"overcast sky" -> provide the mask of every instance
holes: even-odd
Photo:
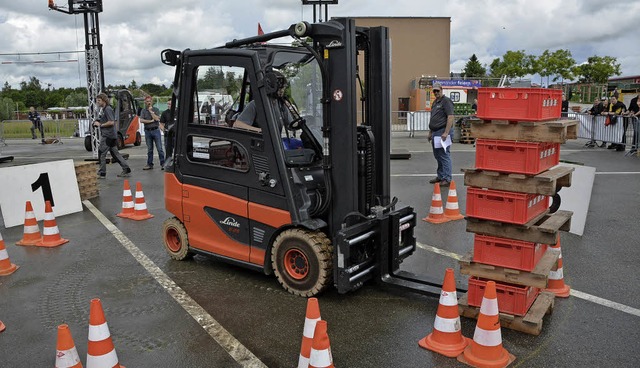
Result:
[[[622,75],[640,75],[640,0],[599,1],[591,0],[459,0],[454,2],[429,0],[339,0],[339,5],[329,6],[329,16],[388,16],[451,17],[451,71],[459,72],[472,54],[476,54],[482,64],[489,64],[509,50],[525,50],[528,54],[539,55],[545,50],[569,49],[579,64],[594,55],[616,57],[622,68]],[[302,6],[300,0],[104,0],[104,11],[99,15],[101,38],[104,50],[105,84],[154,83],[170,86],[174,71],[160,62],[160,51],[166,48],[191,49],[217,47],[229,40],[256,35],[258,21],[265,32],[283,29],[300,20],[313,21],[312,6]],[[47,9],[47,0],[0,0],[0,64],[0,83],[8,82],[14,88],[18,88],[20,82],[34,75],[45,88],[50,83],[54,88],[87,86],[83,54],[23,55],[19,57],[4,54],[84,50],[83,15],[69,15]],[[14,61],[46,61],[42,64],[18,63]],[[57,0],[56,5],[66,5],[68,0]]]

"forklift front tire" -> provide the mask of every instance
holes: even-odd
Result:
[[[86,135],[84,139],[84,146],[87,151],[91,152],[92,150],[92,141],[91,143],[92,138],[91,135]]]
[[[324,233],[317,231],[311,231],[304,229],[288,229],[281,233],[274,242],[271,254],[272,267],[277,278],[285,290],[295,295],[306,297],[311,297],[317,295],[332,284],[332,247],[329,240]]]
[[[182,223],[175,217],[173,217],[164,221],[163,226],[163,239],[166,251],[167,251],[172,259],[181,261],[192,257],[193,254],[189,251],[188,237],[186,229]]]

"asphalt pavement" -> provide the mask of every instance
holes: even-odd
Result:
[[[0,276],[0,318],[7,328],[0,335],[0,367],[47,367],[55,363],[57,325],[68,323],[83,364],[86,360],[90,299],[100,297],[120,363],[128,367],[223,367],[246,366],[292,367],[297,365],[307,300],[287,294],[273,277],[201,256],[181,262],[171,260],[162,248],[162,222],[171,215],[164,208],[163,172],[157,168],[145,172],[146,146],[125,148],[133,173],[130,182],[142,182],[147,208],[156,217],[138,222],[114,216],[121,210],[122,188],[118,165],[109,165],[107,179],[99,181],[100,196],[86,203],[82,212],[56,218],[61,235],[71,242],[52,249],[15,246],[22,235],[22,226],[0,227],[11,261],[21,267],[11,276]],[[576,294],[566,299],[557,298],[553,313],[545,317],[541,335],[534,336],[502,328],[503,346],[517,358],[513,367],[637,367],[640,360],[640,285],[637,266],[640,261],[640,231],[638,227],[640,198],[640,158],[600,148],[583,148],[585,141],[575,140],[561,146],[561,159],[597,168],[584,236],[561,233],[565,280]],[[341,296],[333,288],[318,296],[322,318],[327,321],[334,364],[338,367],[464,367],[460,362],[420,348],[417,342],[431,332],[439,299],[369,283],[357,291]],[[472,250],[473,235],[465,231],[465,220],[436,225],[418,220],[416,235],[422,247],[404,263],[403,269],[441,279],[447,266],[454,268],[459,283],[466,282],[454,257]],[[393,134],[393,147],[411,152],[411,160],[392,160],[392,193],[403,202],[414,206],[420,219],[428,214],[433,187],[427,183],[435,174],[435,161],[424,133],[412,138],[400,132]],[[0,164],[0,168],[72,158],[79,161],[90,157],[79,138],[67,138],[62,144],[42,145],[30,140],[8,140],[1,154],[15,156],[13,161]],[[452,154],[460,206],[464,212],[466,197],[460,168],[472,167],[475,159],[473,145],[454,144]],[[462,318],[462,333],[473,338],[476,320]],[[428,250],[433,247],[444,251],[438,254]]]

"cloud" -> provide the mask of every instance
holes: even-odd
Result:
[[[516,0],[507,2],[498,0],[445,2],[433,0],[345,0],[336,5],[329,5],[329,16],[402,16],[451,18],[451,71],[460,71],[474,53],[485,66],[509,50],[523,50],[530,54],[539,55],[545,50],[569,49],[578,63],[593,55],[617,57],[625,75],[640,74],[640,57],[636,51],[637,19],[632,16],[640,13],[640,2],[636,0],[621,0],[611,3],[589,0],[538,0],[534,1]],[[312,21],[312,6],[302,6],[300,0],[245,0],[223,1],[179,0],[166,1],[148,0],[104,0],[104,10],[99,16],[101,37],[104,53],[105,80],[107,84],[129,84],[133,79],[139,84],[152,82],[169,85],[173,77],[173,69],[160,63],[160,51],[167,48],[182,50],[218,47],[230,40],[256,35],[258,22],[266,32],[282,29],[301,20]],[[84,50],[84,36],[83,17],[48,10],[45,1],[37,0],[3,1],[0,5],[0,48],[4,54],[34,52]],[[7,80],[13,87],[32,76],[58,87],[74,87],[86,85],[83,55],[52,55],[19,56],[21,61],[41,59],[58,60],[77,58],[79,62],[35,64],[0,64],[0,84]],[[17,61],[18,56],[3,55],[0,61]],[[66,0],[55,0],[60,5],[67,4]],[[324,18],[324,10],[317,15]]]

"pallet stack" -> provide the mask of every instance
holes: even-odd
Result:
[[[76,176],[80,193],[81,200],[89,199],[97,197],[99,193],[97,182],[96,170],[96,166],[94,162],[74,162]]]
[[[569,231],[572,212],[550,210],[552,199],[560,189],[571,185],[572,168],[559,166],[560,144],[577,137],[577,120],[561,120],[561,91],[545,89],[484,88],[479,90],[478,119],[471,120],[471,132],[476,141],[476,167],[464,170],[467,189],[467,231],[475,234],[473,252],[460,261],[461,273],[470,276],[468,293],[459,300],[460,315],[477,319],[486,283],[490,280],[496,281],[501,326],[536,335],[541,332],[543,316],[553,310],[555,294],[541,291],[547,287],[549,272],[556,266],[560,252],[550,247],[559,243],[559,231]]]

